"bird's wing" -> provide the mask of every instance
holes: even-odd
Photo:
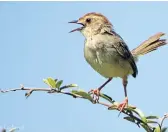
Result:
[[[128,47],[124,41],[121,37],[120,35],[119,35],[115,32],[110,30],[106,30],[104,33],[106,34],[113,35],[115,40],[115,43],[112,43],[112,46],[116,49],[119,54],[123,59],[128,60],[128,61],[130,64],[132,68],[133,72],[132,76],[135,77],[136,77],[137,73],[138,75],[138,70],[133,57]],[[109,29],[108,27],[107,29]]]

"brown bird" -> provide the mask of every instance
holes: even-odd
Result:
[[[96,13],[92,12],[94,13],[89,13],[83,16],[77,20],[69,22],[70,23],[74,23],[82,25],[82,27],[73,30],[70,32],[79,31],[85,36],[84,56],[86,60],[94,70],[98,72],[101,75],[106,78],[108,78],[108,80],[95,90],[92,90],[92,93],[98,96],[99,96],[100,92],[101,89],[115,77],[119,77],[122,78],[123,82],[125,97],[124,101],[118,106],[118,108],[121,112],[124,108],[124,107],[128,105],[128,100],[127,91],[126,89],[128,81],[127,79],[129,75],[131,75],[135,78],[136,77],[138,73],[138,69],[136,65],[136,61],[137,61],[139,56],[142,55],[146,54],[152,51],[157,49],[157,48],[166,44],[166,40],[165,39],[161,39],[159,38],[165,34],[163,33],[159,33],[151,37],[146,41],[144,42],[139,46],[131,51],[130,51],[128,47],[120,35],[115,32],[113,26],[107,18],[103,15],[99,13]]]

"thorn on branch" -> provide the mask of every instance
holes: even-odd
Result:
[[[24,90],[24,85],[22,84],[20,84],[21,90]]]
[[[30,90],[29,91],[25,93],[26,98],[27,98],[32,94],[33,90],[34,89]]]

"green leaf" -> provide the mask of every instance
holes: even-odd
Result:
[[[141,122],[141,126],[147,131],[145,132],[153,132],[148,126],[142,123]]]
[[[81,96],[86,99],[91,100],[89,101],[93,102],[93,100],[91,96],[89,96],[91,95],[82,90],[76,91],[78,90],[72,90],[72,94],[75,94]]]
[[[78,87],[78,85],[76,84],[72,84],[68,85],[68,87]]]
[[[56,88],[56,83],[54,79],[50,77],[48,78],[47,79],[51,87],[52,88]]]
[[[136,108],[137,109],[134,109],[138,114],[141,118],[143,122],[144,121],[146,124],[147,122],[147,120],[144,114],[141,110]]]
[[[128,116],[123,118],[131,122],[135,123],[135,119],[134,119],[131,117]]]
[[[54,79],[50,77],[46,78],[48,79],[43,79],[44,84],[45,83],[52,88],[56,88],[56,83]]]
[[[59,81],[57,80],[59,79],[54,79],[55,82]]]
[[[63,82],[63,80],[61,80],[57,82],[55,86],[57,87],[55,88],[60,88],[60,87]]]
[[[66,85],[64,86],[59,88],[60,91],[64,89],[75,87],[79,87],[78,86],[77,84],[68,84],[70,85]]]
[[[161,130],[160,126],[159,126],[155,128],[154,132],[161,132]]]
[[[112,103],[114,103],[114,102],[111,97],[105,94],[102,94],[101,92],[100,97],[101,97],[108,101]]]
[[[150,115],[152,116],[147,116],[146,119],[159,119],[159,117],[158,116],[154,116]]]
[[[147,123],[147,120],[144,114],[140,109],[136,108],[137,109],[128,108],[127,109],[132,111],[136,113],[136,114],[140,116],[141,120],[145,123]]]
[[[147,123],[159,124],[157,123],[159,122],[151,120],[147,119]]]
[[[43,79],[43,82],[49,86],[49,83],[47,79]]]
[[[165,127],[161,129],[161,132],[166,132],[167,131],[167,127]]]

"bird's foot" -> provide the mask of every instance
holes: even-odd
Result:
[[[98,102],[100,94],[100,90],[98,89],[92,89],[87,93],[91,94],[94,101]]]
[[[128,106],[128,97],[126,97],[123,102],[119,104],[117,108],[120,112],[119,114],[120,116],[120,114],[123,110],[124,108]]]

